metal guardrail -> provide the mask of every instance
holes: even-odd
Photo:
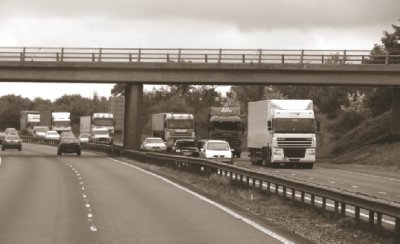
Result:
[[[309,203],[314,206],[316,205],[316,197],[320,198],[322,202],[322,209],[328,211],[327,206],[327,200],[334,202],[333,210],[336,216],[343,217],[347,216],[346,211],[347,206],[353,206],[355,222],[360,224],[361,220],[361,210],[366,210],[369,214],[369,225],[381,228],[383,217],[386,216],[394,219],[394,232],[400,235],[400,204],[367,196],[327,187],[315,185],[292,179],[285,179],[256,171],[205,159],[163,154],[159,153],[143,152],[126,149],[120,146],[105,145],[88,143],[81,146],[85,149],[99,151],[114,155],[125,156],[144,163],[148,163],[200,174],[217,174],[221,176],[230,177],[230,179],[241,183],[251,187],[282,195],[285,199],[289,197],[294,201],[300,201],[305,204],[306,194],[310,199]],[[20,137],[26,142],[33,142],[32,137]],[[48,141],[40,141],[43,143],[53,143]]]
[[[171,62],[204,63],[237,63],[260,64],[271,63],[292,64],[296,63],[305,64],[367,64],[371,63],[378,64],[400,64],[400,59],[399,50],[393,51],[385,50],[384,54],[375,55],[371,54],[371,50],[316,50],[306,49],[302,50],[284,49],[177,49],[167,48],[163,49],[151,48],[78,48],[34,47],[0,47],[0,61],[41,62],[137,62],[169,63]]]

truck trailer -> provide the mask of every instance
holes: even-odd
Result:
[[[71,127],[70,112],[52,112],[52,128],[51,130],[57,131],[60,135],[62,132],[71,131],[72,128]]]
[[[20,114],[20,128],[21,134],[24,134],[33,135],[33,130],[34,126],[36,126],[40,125],[40,112],[38,111],[21,111]]]
[[[176,139],[195,139],[194,124],[194,119],[193,114],[185,113],[159,113],[152,115],[152,132],[154,137],[160,137],[167,142],[168,149],[170,150]]]
[[[93,116],[80,116],[80,133],[86,133],[91,134],[89,140],[90,142],[97,143],[105,143],[109,144],[113,143],[114,128],[115,122],[111,113],[93,113]]]
[[[314,113],[312,100],[261,100],[263,101],[249,102],[248,107],[248,148],[250,155],[252,164],[263,164],[272,167],[289,164],[304,168],[312,168],[316,160],[316,133],[319,128],[319,123],[316,122]]]
[[[241,146],[243,131],[243,122],[240,116],[240,107],[209,107],[208,131],[208,135],[209,139],[224,140],[228,142],[232,150],[233,148],[233,155],[239,157],[241,156]]]

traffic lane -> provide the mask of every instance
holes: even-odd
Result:
[[[230,243],[275,243],[279,241],[236,218],[222,211],[216,207],[160,179],[145,173],[139,170],[111,160],[107,158],[75,158],[71,157],[66,161],[73,166],[82,177],[93,214],[93,218],[98,231],[97,236],[98,240],[105,243]]]
[[[94,237],[93,233],[89,230],[84,207],[79,192],[79,185],[74,176],[59,160],[57,157],[9,157],[1,155],[0,176],[0,243],[93,243]]]
[[[317,166],[312,169],[282,168],[269,168],[264,166],[252,165],[249,159],[243,158],[239,159],[235,158],[234,164],[238,166],[262,172],[284,178],[300,180],[312,184],[327,186],[350,192],[358,193],[387,200],[389,201],[400,202],[400,194],[398,190],[400,187],[400,178],[384,177],[380,175],[367,174],[354,171],[345,171],[339,169],[325,168]]]

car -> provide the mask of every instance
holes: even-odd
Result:
[[[76,153],[79,157],[81,154],[81,146],[80,142],[77,138],[69,136],[65,136],[60,138],[60,142],[57,149],[57,154],[60,155],[67,153]]]
[[[49,140],[58,141],[60,139],[60,135],[55,131],[47,131],[45,137],[45,139]]]
[[[189,156],[199,156],[199,149],[198,149],[194,140],[195,139],[177,139],[172,147],[172,153],[180,155]]]
[[[33,129],[33,137],[36,139],[44,139],[47,131],[49,131],[49,127],[47,126],[34,126]]]
[[[95,128],[97,129],[93,129],[91,134],[89,138],[89,141],[92,143],[99,143],[112,144],[112,139],[107,128]]]
[[[72,131],[63,131],[62,133],[61,131],[60,138],[67,137],[71,137],[75,138],[75,136]]]
[[[6,134],[4,140],[2,144],[2,151],[5,151],[3,150],[11,148],[14,149],[18,149],[20,152],[22,149],[22,144],[21,140],[19,136],[14,134]]]
[[[165,142],[162,138],[158,137],[147,137],[142,143],[140,147],[141,150],[149,151],[166,152],[167,150],[167,146]]]
[[[18,131],[14,128],[6,128],[5,133],[7,135],[18,135]]]
[[[200,150],[200,156],[203,158],[210,159],[226,163],[233,164],[233,154],[228,142],[227,141],[219,140],[206,140]]]
[[[80,139],[78,140],[82,143],[88,143],[89,141],[90,133],[81,133],[78,138]]]

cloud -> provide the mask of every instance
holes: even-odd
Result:
[[[137,21],[178,20],[182,22],[188,21],[205,22],[218,22],[235,26],[241,30],[245,31],[257,29],[276,29],[285,28],[289,29],[300,28],[304,29],[313,27],[326,28],[352,28],[373,25],[389,25],[395,23],[399,17],[400,2],[396,0],[387,0],[383,1],[375,0],[325,0],[228,0],[155,0],[151,1],[129,0],[47,0],[26,1],[22,0],[2,0],[0,4],[0,15],[5,16],[20,16],[40,18],[68,18],[66,19],[102,18],[110,21],[119,20]]]

